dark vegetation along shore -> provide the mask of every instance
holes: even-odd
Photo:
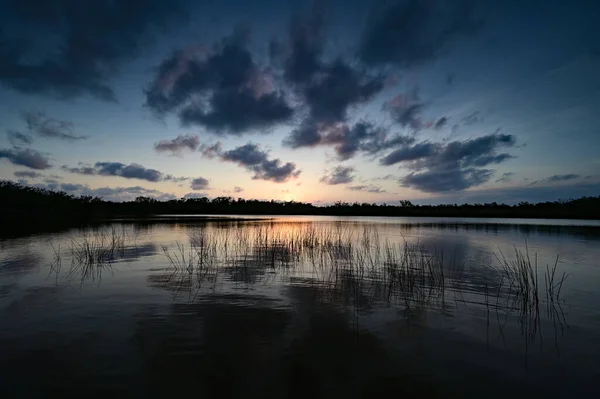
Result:
[[[1,230],[40,226],[63,226],[75,223],[97,222],[117,217],[143,217],[165,214],[217,214],[276,215],[321,215],[344,216],[402,216],[516,218],[549,218],[600,219],[600,197],[586,197],[564,201],[533,203],[523,202],[516,205],[509,205],[493,203],[480,204],[416,205],[408,201],[401,200],[396,204],[379,204],[338,202],[327,206],[316,206],[310,203],[237,199],[231,197],[201,198],[192,198],[164,201],[160,201],[147,197],[139,197],[129,202],[110,202],[98,197],[85,196],[77,197],[65,193],[21,185],[10,181],[0,181],[0,220],[2,224]]]

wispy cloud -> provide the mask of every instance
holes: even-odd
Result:
[[[359,191],[371,193],[386,193],[387,191],[381,188],[381,187],[369,185],[357,185],[355,186],[349,186],[348,189],[354,191]]]
[[[74,127],[73,123],[70,121],[60,120],[49,117],[43,111],[37,110],[29,110],[22,113],[23,120],[25,121],[29,131],[41,137],[57,139],[69,141],[73,141],[86,139],[86,136],[78,136],[73,133]]]

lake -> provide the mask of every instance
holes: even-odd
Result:
[[[120,220],[98,226],[0,239],[0,397],[66,397],[95,393],[140,397],[178,395],[209,397],[375,397],[381,394],[471,397],[504,397],[508,395],[543,397],[595,397],[600,391],[600,222],[567,220],[297,217],[190,217],[165,215],[143,220]]]

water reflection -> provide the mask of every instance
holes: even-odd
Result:
[[[594,388],[597,349],[592,348],[600,332],[597,320],[584,311],[598,298],[590,276],[600,277],[598,268],[589,267],[600,257],[599,235],[565,230],[528,228],[419,225],[412,226],[390,223],[256,220],[123,224],[71,231],[2,245],[9,250],[0,255],[0,387],[23,396],[73,395],[88,391],[146,397],[193,393],[202,396],[361,397],[393,393],[433,396],[503,396],[516,393],[538,396],[571,396]],[[566,248],[567,256],[553,268],[557,250]],[[546,384],[548,377],[562,382],[559,387]],[[36,375],[37,384],[26,384],[30,375]],[[505,264],[495,256],[505,253]],[[515,242],[523,252],[514,254]]]

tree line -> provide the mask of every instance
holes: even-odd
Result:
[[[75,220],[99,220],[119,216],[147,216],[161,214],[233,214],[268,215],[322,215],[345,216],[408,216],[530,218],[559,218],[600,219],[600,196],[538,203],[521,202],[514,205],[491,203],[428,205],[418,205],[406,200],[400,200],[395,204],[355,203],[340,201],[324,206],[316,206],[310,203],[292,201],[264,200],[256,200],[224,196],[212,198],[185,198],[163,201],[141,196],[132,201],[124,202],[110,202],[99,197],[85,196],[74,196],[62,191],[55,191],[23,185],[9,181],[0,181],[0,220],[17,222],[23,220],[37,220],[56,221],[68,219]]]

